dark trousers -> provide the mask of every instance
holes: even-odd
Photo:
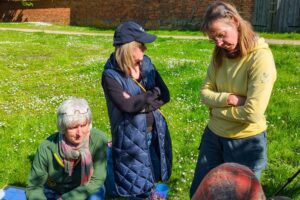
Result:
[[[198,160],[196,166],[192,183],[190,190],[190,197],[192,197],[195,192],[200,184],[205,175],[212,169],[223,163],[228,162],[233,162],[241,164],[246,166],[250,168],[254,172],[256,177],[259,179],[262,171],[266,166],[267,160],[267,145],[266,132],[263,132],[257,135],[245,138],[240,139],[236,139],[224,138],[219,136],[214,133],[207,127],[206,127],[200,143]]]

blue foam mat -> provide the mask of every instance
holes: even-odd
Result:
[[[19,188],[11,186],[9,186],[4,189],[5,195],[3,199],[4,200],[26,200],[25,189],[26,188]]]

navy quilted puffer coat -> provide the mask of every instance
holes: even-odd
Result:
[[[154,186],[154,174],[150,156],[149,148],[147,144],[146,119],[146,113],[129,113],[123,112],[117,108],[106,94],[106,98],[112,134],[112,153],[114,173],[115,182],[117,193],[121,196],[135,196],[149,192]],[[152,132],[153,135],[158,138],[157,149],[159,150],[160,166],[160,172],[161,176],[159,179],[164,182],[168,180],[171,175],[172,163],[172,152],[171,139],[169,133],[167,124],[163,116],[157,111],[153,111],[154,121],[154,128]],[[143,92],[139,86],[129,77],[125,76],[120,70],[113,54],[112,54],[105,65],[103,76],[108,76],[116,80],[123,88],[126,92],[132,96],[138,95]],[[144,56],[142,68],[142,84],[145,86],[146,90],[152,89],[155,85],[155,69],[149,57]]]

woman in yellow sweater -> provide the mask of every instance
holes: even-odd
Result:
[[[218,1],[209,5],[204,17],[202,29],[215,44],[211,63],[208,68],[207,75],[201,90],[201,96],[203,103],[209,107],[210,113],[208,124],[204,131],[200,146],[200,151],[190,192],[191,198],[203,178],[210,170],[219,165],[226,162],[234,162],[248,166],[255,174],[258,179],[262,171],[266,166],[267,161],[266,122],[264,114],[268,104],[271,94],[273,85],[276,79],[276,70],[272,53],[264,39],[256,36],[250,24],[241,17],[234,6],[220,1]]]

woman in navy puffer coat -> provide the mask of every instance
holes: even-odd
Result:
[[[146,33],[142,27],[134,22],[125,22],[117,27],[114,36],[115,53],[112,53],[106,64],[102,77],[102,86],[104,90],[107,103],[112,135],[112,158],[115,187],[117,194],[124,197],[137,197],[144,198],[148,197],[156,182],[160,181],[164,182],[168,180],[171,174],[172,162],[172,146],[167,124],[163,115],[158,109],[170,100],[168,88],[151,62],[150,58],[143,54],[146,49],[145,43],[153,42],[157,36]]]

